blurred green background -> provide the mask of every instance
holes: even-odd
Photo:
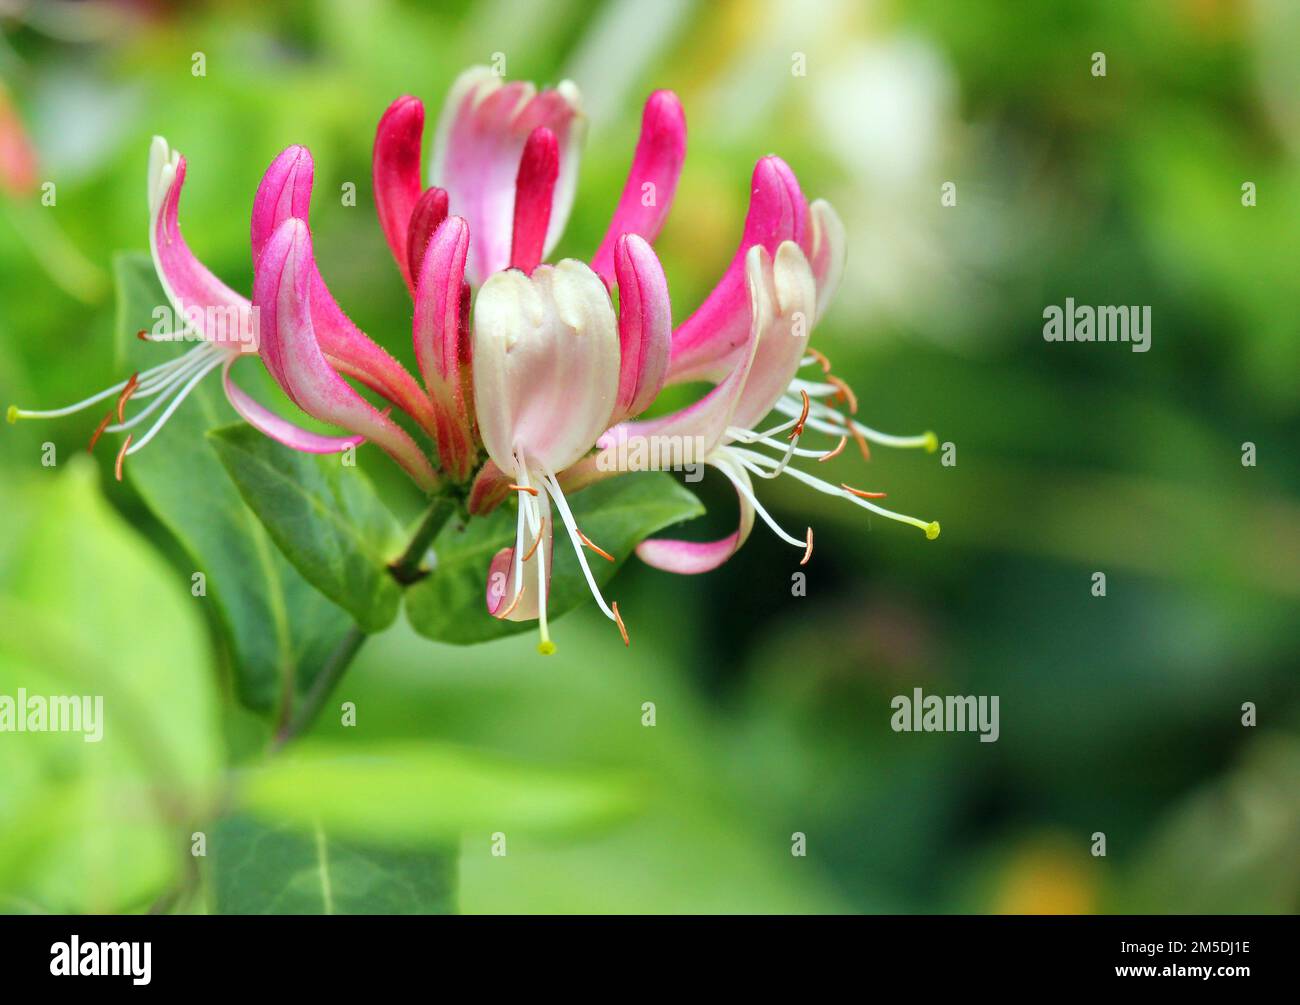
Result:
[[[358,741],[448,744],[499,759],[500,784],[547,795],[535,772],[620,780],[627,808],[512,830],[507,856],[491,855],[491,809],[461,835],[459,863],[443,878],[462,911],[902,912],[1295,911],[1300,905],[1300,489],[1297,306],[1300,302],[1300,7],[1288,0],[1105,2],[505,2],[334,2],[1,4],[0,78],[38,153],[37,180],[57,183],[56,206],[18,189],[0,198],[0,403],[52,408],[124,377],[114,346],[113,253],[146,249],[145,165],[150,136],[161,133],[189,159],[181,222],[194,251],[235,289],[249,289],[248,213],[260,173],[283,146],[305,143],[316,158],[315,250],[337,300],[366,331],[409,364],[410,303],[374,216],[368,160],[376,121],[396,95],[421,96],[432,118],[457,73],[504,52],[510,78],[579,83],[591,118],[574,213],[558,254],[590,257],[623,185],[646,93],[667,86],[680,94],[690,126],[687,164],[659,249],[680,318],[701,301],[735,250],[755,159],[775,151],[841,213],[850,234],[846,280],[815,341],[859,393],[863,421],[895,433],[936,430],[958,459],[876,448],[869,466],[846,450],[826,476],[888,491],[894,507],[944,524],[938,542],[783,480],[758,487],[783,524],[817,529],[805,598],[790,595],[796,557],[762,528],[719,573],[676,578],[629,562],[616,584],[634,642],[629,651],[590,606],[556,623],[557,657],[538,659],[531,634],[467,649],[430,644],[400,622],[365,647],[337,695],[356,704]],[[231,698],[228,650],[209,605],[191,597],[186,552],[127,483],[112,481],[112,448],[75,465],[98,414],[6,427],[0,437],[0,692],[95,688],[129,710],[132,724],[93,749],[76,737],[0,735],[0,911],[224,908],[188,852],[222,797],[222,766],[257,761],[266,727]],[[891,732],[889,698],[912,692],[1000,695],[1001,738]],[[1042,310],[1065,301],[1152,307],[1153,348],[1044,342]],[[403,520],[418,504],[395,468],[363,451],[364,465]],[[731,529],[735,497],[712,476],[697,488],[711,512],[690,534]],[[393,778],[380,801],[404,807],[423,780]],[[1258,726],[1242,726],[1242,702],[1257,704]],[[1107,574],[1107,597],[1091,596],[1094,571]],[[55,443],[59,465],[41,466],[43,443]],[[943,183],[956,183],[957,205],[940,205]],[[1106,833],[1106,857],[1090,854],[1094,832]]]

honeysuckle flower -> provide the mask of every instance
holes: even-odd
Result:
[[[139,334],[148,341],[198,341],[190,351],[144,371],[67,407],[40,412],[9,406],[8,420],[67,416],[115,397],[116,401],[90,438],[91,449],[103,433],[128,433],[118,453],[115,471],[120,480],[124,458],[146,447],[194,389],[208,374],[221,369],[224,393],[237,413],[260,431],[297,450],[322,453],[338,451],[362,442],[363,435],[327,436],[303,429],[267,409],[232,382],[231,367],[243,356],[259,353],[260,318],[251,301],[229,288],[194,256],[180,230],[178,208],[187,162],[160,137],[153,138],[148,169],[149,242],[155,270],[179,331],[164,335]],[[411,413],[424,428],[433,428],[432,408],[416,383],[394,359],[355,328],[331,298],[313,264],[310,278],[311,312],[321,350],[333,367],[363,382]],[[277,226],[296,213],[305,218],[309,204],[313,170],[310,156],[304,148],[290,147],[275,160],[264,177],[255,199],[250,230],[255,261]],[[150,398],[154,399],[127,418],[126,404]],[[133,431],[161,409],[161,413],[137,440]]]
[[[530,275],[518,269],[492,275],[477,296],[473,324],[475,406],[484,448],[519,498],[515,544],[497,553],[489,567],[487,598],[489,612],[500,619],[539,621],[541,653],[553,652],[546,612],[552,554],[552,503],[559,514],[591,592],[602,612],[617,624],[626,644],[627,633],[616,603],[607,605],[587,562],[584,546],[609,559],[577,526],[557,475],[587,455],[612,419],[659,391],[671,328],[667,289],[657,258],[642,239],[629,234],[615,251],[623,282],[638,289],[622,301],[618,319],[603,281],[585,264],[572,259],[537,267]]]
[[[809,419],[809,397],[797,416],[763,430],[757,428],[787,392],[807,354],[807,319],[815,317],[821,292],[816,269],[795,240],[783,240],[772,257],[761,244],[752,245],[744,255],[744,281],[749,301],[746,341],[729,351],[730,371],[705,397],[680,411],[659,418],[621,424],[600,438],[601,452],[594,458],[597,469],[616,470],[625,463],[628,443],[654,440],[699,443],[702,460],[726,475],[739,496],[740,518],[736,532],[712,542],[649,538],[638,546],[637,553],[644,562],[667,571],[688,574],[710,571],[725,562],[748,538],[756,514],[783,540],[803,550],[802,565],[810,559],[814,543],[811,527],[802,540],[786,531],[757,500],[751,476],[772,480],[785,473],[821,492],[842,497],[874,513],[919,527],[932,539],[938,536],[940,525],[888,511],[869,500],[883,495],[827,482],[789,465],[794,456],[828,459],[843,449],[846,435],[833,450],[810,450],[798,446]],[[780,456],[766,454],[757,448],[766,447]],[[776,438],[787,432],[786,443]]]
[[[794,173],[778,156],[768,156],[756,163],[751,182],[751,199],[740,244],[727,270],[704,302],[674,332],[668,383],[698,380],[719,381],[731,370],[735,355],[744,343],[750,322],[745,263],[749,249],[757,245],[773,255],[782,241],[794,241],[809,261],[817,288],[815,310],[802,318],[805,336],[824,315],[842,277],[845,254],[844,226],[831,206],[825,200],[806,201]],[[821,367],[825,380],[805,380],[793,374],[784,392],[773,403],[774,409],[791,419],[802,417],[801,426],[832,435],[853,437],[865,457],[869,456],[868,441],[899,448],[921,447],[932,453],[938,446],[933,432],[912,436],[898,436],[880,432],[851,417],[857,410],[857,399],[849,385],[832,373],[829,359],[811,348],[798,368]],[[849,409],[848,417],[829,403],[837,399]],[[810,404],[805,413],[805,394]]]

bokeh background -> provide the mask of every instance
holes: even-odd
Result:
[[[678,579],[629,562],[616,581],[635,644],[628,651],[590,607],[557,621],[558,655],[540,660],[530,634],[469,649],[431,644],[400,622],[367,645],[341,688],[369,738],[448,741],[529,770],[616,773],[631,779],[638,806],[614,821],[513,837],[507,857],[491,856],[487,830],[463,836],[456,883],[461,911],[1291,912],[1300,907],[1300,487],[1297,305],[1300,301],[1300,7],[1288,0],[741,2],[396,2],[0,4],[0,131],[21,123],[37,154],[31,176],[11,156],[0,206],[0,403],[49,408],[116,381],[112,254],[146,248],[145,164],[150,136],[160,132],[189,159],[182,223],[195,253],[238,290],[251,285],[247,216],[261,171],[286,144],[309,145],[318,171],[312,222],[320,265],[338,300],[370,335],[409,362],[410,304],[374,217],[368,157],[378,116],[399,93],[419,95],[433,115],[458,71],[504,52],[510,78],[578,82],[591,119],[576,206],[559,254],[590,255],[624,181],[646,94],[668,86],[682,97],[690,129],[687,166],[659,248],[680,318],[701,301],[735,250],[755,159],[774,151],[843,216],[850,237],[846,281],[814,340],[858,391],[864,422],[897,433],[935,430],[957,459],[877,448],[868,466],[846,450],[828,476],[887,491],[894,507],[944,525],[937,542],[784,480],[759,487],[784,524],[817,528],[805,597],[791,596],[796,556],[759,526],[744,550],[717,574]],[[125,680],[140,717],[176,742],[160,757],[142,737],[94,758],[66,738],[0,735],[0,911],[166,909],[181,866],[149,816],[172,795],[219,790],[217,773],[256,755],[265,729],[230,697],[228,654],[210,612],[188,595],[190,560],[130,485],[112,481],[112,449],[76,464],[98,413],[0,430],[0,693]],[[917,686],[929,693],[1000,695],[1001,738],[891,732],[889,699]],[[1080,303],[1150,305],[1153,348],[1045,343],[1041,312],[1070,296]],[[729,530],[735,498],[711,477],[698,490],[711,511],[690,533]],[[365,466],[404,519],[417,503],[382,458]],[[56,181],[57,205],[45,208],[31,182]],[[41,467],[43,443],[55,443],[60,464]],[[1258,726],[1242,726],[1242,703],[1257,704]],[[1107,596],[1091,595],[1093,572],[1107,573]],[[943,183],[956,183],[957,205],[941,206]],[[791,855],[793,833],[806,834],[807,856]],[[1106,857],[1090,854],[1095,831],[1106,834]],[[357,206],[336,196],[351,181]]]

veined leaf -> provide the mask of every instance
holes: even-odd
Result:
[[[372,847],[332,836],[319,823],[302,830],[266,824],[249,816],[237,815],[217,822],[207,848],[215,912],[222,914],[330,915],[337,914],[403,915],[455,913],[456,856],[453,846],[437,851],[406,851]]]
[[[273,707],[287,679],[305,689],[350,625],[350,617],[309,585],[279,551],[240,496],[204,435],[208,430],[237,420],[212,376],[199,384],[171,417],[167,426],[148,446],[127,461],[124,471],[154,515],[171,531],[194,562],[193,572],[203,574],[207,600],[213,602],[230,649],[237,693],[245,705],[262,712]],[[115,264],[118,295],[117,333],[120,349],[142,370],[185,348],[141,343],[134,334],[150,322],[155,307],[167,302],[146,254],[119,255]]]
[[[396,521],[377,496],[366,476],[357,467],[344,467],[338,455],[313,455],[291,450],[242,423],[209,432],[208,437],[243,498],[296,569],[323,594],[352,614],[363,630],[376,633],[391,624],[400,604],[400,587],[387,572],[386,563],[400,551],[400,532]]]

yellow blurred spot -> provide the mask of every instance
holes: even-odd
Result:
[[[1067,852],[1062,847],[1040,845],[1021,852],[1009,865],[993,898],[992,911],[1002,914],[1050,914],[1071,915],[1095,913],[1097,905],[1096,883],[1087,865],[1096,861],[1087,857],[1087,848],[1077,854]]]
[[[940,523],[934,520],[925,527],[925,533],[928,540],[933,540],[939,537],[940,533]]]
[[[11,424],[18,422],[19,410],[17,406],[11,404],[7,410],[7,421]]]
[[[933,453],[938,449],[939,443],[937,436],[933,431],[927,431],[924,435],[924,448],[927,453]]]
[[[556,651],[556,644],[551,640],[547,639],[539,643],[537,647],[538,653],[545,656],[554,654]]]

